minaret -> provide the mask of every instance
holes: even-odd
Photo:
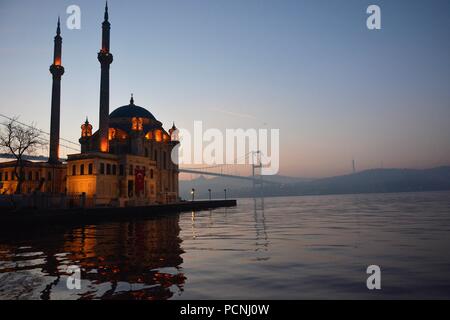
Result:
[[[102,24],[102,47],[98,55],[98,60],[101,65],[100,99],[99,118],[99,151],[104,152],[108,152],[109,148],[108,136],[109,122],[108,124],[109,112],[109,73],[110,65],[113,60],[113,55],[109,52],[110,48],[110,24],[108,20],[108,6],[106,1],[104,20]]]
[[[60,128],[60,106],[61,84],[61,78],[64,73],[64,69],[61,64],[62,48],[62,38],[60,34],[60,20],[58,16],[57,31],[56,35],[54,38],[54,58],[53,63],[50,67],[50,71],[53,77],[52,91],[51,106],[51,117],[50,136],[50,140],[49,163],[59,163],[59,150]]]

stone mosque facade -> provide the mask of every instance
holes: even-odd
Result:
[[[171,203],[179,201],[178,166],[172,159],[172,153],[176,155],[178,143],[177,130],[174,124],[167,132],[163,126],[148,109],[135,105],[132,94],[129,103],[109,113],[109,70],[114,57],[110,51],[110,25],[107,6],[106,5],[102,27],[102,45],[97,57],[101,67],[99,118],[99,128],[95,133],[87,118],[81,126],[81,136],[79,140],[81,147],[81,152],[77,154],[69,154],[66,162],[61,162],[59,158],[60,105],[61,81],[64,71],[61,61],[62,42],[59,19],[55,39],[54,60],[49,69],[53,77],[51,111],[50,149],[48,162],[32,162],[26,161],[24,166],[23,193],[43,192],[71,196],[83,195],[97,206],[128,206],[149,205],[159,203]],[[14,193],[16,182],[11,171],[14,167],[14,161],[0,163],[0,194]]]

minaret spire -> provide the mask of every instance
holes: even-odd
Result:
[[[57,35],[59,36],[61,34],[60,25],[60,16],[58,16],[57,27]]]
[[[108,9],[108,5],[106,0],[104,19],[104,20],[102,24],[102,48],[101,50],[105,52],[109,52],[110,40],[110,27]]]
[[[110,52],[110,26],[108,12],[108,6],[106,1],[104,19],[102,26],[102,46],[100,51],[98,54],[98,60],[101,65],[100,99],[99,118],[99,151],[108,152],[109,148],[108,134],[109,128],[109,73],[110,65],[113,61],[113,56]]]
[[[61,78],[64,73],[64,68],[61,64],[62,58],[62,40],[60,26],[60,20],[58,16],[56,35],[54,38],[54,52],[53,63],[50,67],[50,72],[53,78],[51,105],[51,115],[50,138],[49,163],[58,163],[59,161],[60,118],[60,107],[61,85]]]
[[[108,21],[109,17],[108,12],[108,1],[106,1],[105,7],[104,20],[107,21]]]

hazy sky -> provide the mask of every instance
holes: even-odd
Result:
[[[205,127],[228,128],[280,128],[281,141],[281,174],[310,177],[317,177],[350,172],[352,155],[356,159],[358,170],[377,166],[421,168],[450,163],[450,1],[404,1],[232,0],[126,1],[110,0],[111,48],[115,60],[111,66],[111,110],[128,103],[130,93],[134,92],[136,104],[148,108],[168,129],[174,120],[178,127],[191,128],[194,120],[203,120]],[[87,115],[97,130],[100,69],[96,56],[99,50],[104,1],[82,0],[60,1],[41,0],[17,1],[0,0],[0,112],[10,116],[19,115],[22,122],[33,122],[49,132],[51,85],[51,76],[47,68],[52,62],[53,42],[57,16],[62,15],[63,63],[66,70],[62,83],[61,136],[77,142],[80,134],[79,127]],[[382,14],[382,31],[371,31],[366,28],[366,8],[371,4],[380,5]],[[69,30],[65,27],[66,9],[71,3],[81,7],[81,30]]]

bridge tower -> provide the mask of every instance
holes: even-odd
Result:
[[[258,150],[256,151],[252,151],[251,156],[252,154],[252,167],[253,195],[255,198],[258,197],[263,197],[263,183],[261,171],[262,167],[261,156],[261,152],[262,151]]]

